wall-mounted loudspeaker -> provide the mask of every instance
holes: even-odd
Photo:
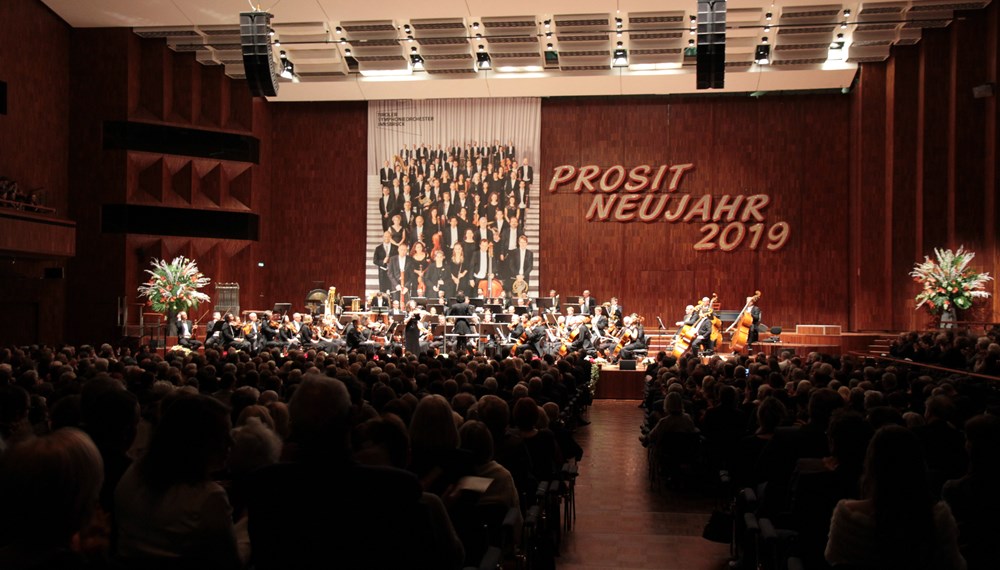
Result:
[[[261,97],[278,95],[278,71],[273,57],[271,42],[270,29],[271,14],[264,12],[246,12],[240,14],[240,28],[242,55],[246,80],[253,96]]]
[[[697,89],[719,89],[724,88],[726,27],[726,2],[722,0],[698,0],[697,31],[696,82]]]

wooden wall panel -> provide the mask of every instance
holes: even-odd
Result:
[[[297,308],[302,307],[306,295],[311,288],[335,286],[346,295],[363,291],[366,259],[365,247],[367,103],[303,103],[274,105],[271,113],[270,150],[271,174],[270,201],[262,213],[264,254],[263,289],[260,294],[271,302],[291,302]]]
[[[601,302],[616,294],[627,310],[643,314],[653,328],[659,315],[669,326],[681,316],[685,304],[716,291],[724,307],[738,309],[756,287],[764,291],[765,323],[788,327],[804,321],[846,325],[846,239],[847,147],[849,99],[840,95],[751,99],[747,97],[591,99],[577,98],[544,100],[542,109],[541,208],[540,258],[542,267],[541,290],[555,289],[565,296],[576,296],[587,287]],[[768,224],[784,219],[793,227],[788,246],[777,252],[742,247],[732,252],[697,252],[692,248],[701,237],[701,222],[589,222],[584,219],[593,198],[587,191],[577,195],[564,185],[555,194],[547,191],[553,168],[562,164],[612,166],[678,164],[691,162],[696,166],[684,178],[677,196],[770,194],[773,203],[764,211]],[[807,286],[824,289],[824,295],[810,295]],[[820,215],[829,221],[820,225],[811,221]]]

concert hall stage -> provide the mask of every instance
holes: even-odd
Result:
[[[606,364],[602,366],[598,380],[595,395],[595,399],[611,399],[642,400],[644,393],[645,366],[639,363],[636,370],[620,370],[619,366]]]

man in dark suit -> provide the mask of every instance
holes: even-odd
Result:
[[[471,254],[470,259],[465,260],[471,270],[467,276],[470,283],[470,287],[474,290],[478,287],[480,281],[487,280],[496,271],[495,267],[496,265],[489,251],[489,240],[480,240],[478,251]]]
[[[446,311],[446,316],[451,317],[458,317],[453,320],[453,334],[462,335],[457,337],[457,349],[465,348],[468,337],[472,333],[471,312],[468,302],[464,294],[459,292],[456,299],[456,303],[452,304]]]
[[[591,297],[589,290],[584,290],[583,295],[580,301],[580,313],[583,315],[592,315],[594,311],[593,310],[596,305],[596,300]]]
[[[409,257],[409,247],[405,244],[400,244],[397,251],[397,255],[390,258],[388,270],[390,284],[390,288],[394,295],[402,291],[408,295],[415,290],[415,284],[412,282],[414,265],[412,258]]]
[[[206,325],[206,335],[205,348],[219,348],[221,344],[221,330],[225,321],[223,320],[220,312],[216,311],[212,313],[212,318]]]
[[[523,158],[521,166],[518,169],[520,179],[526,181],[530,185],[533,181],[533,167],[529,165],[527,157]]]
[[[410,229],[409,235],[413,238],[414,242],[419,241],[425,244],[426,247],[430,242],[431,233],[429,227],[424,224],[424,216],[419,214],[414,217],[414,221]]]
[[[463,240],[462,230],[459,225],[457,216],[449,216],[448,219],[449,224],[442,233],[442,242],[443,246],[450,249],[457,243],[459,243]]]
[[[386,186],[391,185],[391,181],[396,176],[388,160],[385,160],[383,166],[379,172],[381,186]]]
[[[392,256],[391,233],[387,231],[383,233],[383,241],[380,245],[376,247],[373,256],[373,263],[378,269],[379,285],[380,291],[388,291],[392,289],[392,285],[389,276],[389,261]]]
[[[186,311],[180,311],[177,315],[176,320],[177,336],[179,345],[192,350],[196,350],[203,345],[193,337],[195,327],[188,318]]]
[[[348,435],[351,429],[351,399],[343,381],[307,373],[288,406],[296,437],[296,454],[287,461],[265,467],[253,473],[248,485],[248,510],[255,514],[248,533],[253,546],[254,567],[260,570],[291,568],[318,568],[330,565],[346,568],[452,568],[462,566],[462,549],[439,498],[424,494],[415,475],[399,468],[362,465],[353,460]],[[391,537],[392,547],[386,547],[387,537]]]
[[[382,195],[379,200],[379,209],[382,226],[383,231],[387,230],[391,222],[391,218],[396,212],[396,203],[391,190],[388,185],[383,184],[382,189]]]
[[[527,244],[528,240],[526,235],[522,234],[518,238],[518,249],[509,253],[507,258],[508,268],[506,274],[508,278],[507,291],[511,290],[511,286],[517,276],[521,276],[525,281],[530,283],[531,275],[533,271],[533,252],[527,249]]]
[[[369,310],[378,312],[379,311],[384,311],[389,310],[390,304],[384,291],[378,291],[371,299],[369,303]]]

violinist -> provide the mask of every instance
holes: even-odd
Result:
[[[576,318],[575,332],[571,327],[571,336],[573,339],[570,348],[570,352],[576,352],[583,351],[591,355],[594,351],[592,334],[588,326],[590,321],[590,316],[581,315]]]
[[[421,341],[421,337],[423,332],[421,326],[421,320],[425,312],[418,309],[415,301],[410,300],[409,305],[410,312],[404,326],[404,345],[407,351],[413,354],[417,355],[423,352],[423,347]]]
[[[607,314],[609,318],[616,322],[620,322],[623,317],[623,312],[617,297],[612,297],[609,306],[607,310]]]
[[[221,329],[221,345],[228,349],[231,350],[250,351],[250,343],[243,339],[243,332],[239,325],[239,321],[232,314],[227,314],[224,319],[224,323]]]
[[[357,317],[354,317],[345,327],[343,335],[346,340],[346,342],[348,349],[353,350],[360,348],[365,339],[359,328],[359,321]]]
[[[217,311],[212,313],[212,318],[206,325],[206,335],[205,348],[218,348],[221,343],[221,330],[225,322],[222,318],[221,313]]]
[[[291,346],[297,346],[299,342],[298,333],[293,320],[286,314],[282,316],[278,340],[281,345],[286,349]]]
[[[195,327],[188,318],[186,311],[181,311],[177,313],[176,323],[178,342],[179,345],[192,350],[197,350],[203,344],[192,337]]]
[[[260,328],[261,324],[256,313],[252,312],[247,315],[247,321],[243,326],[243,336],[246,342],[248,342],[250,346],[250,351],[254,353],[258,352],[262,344],[262,340],[260,332]]]
[[[546,336],[547,330],[543,318],[539,316],[535,316],[530,319],[526,332],[527,336],[526,342],[521,348],[522,351],[530,349],[536,355],[542,355],[542,343]]]
[[[264,347],[268,348],[283,347],[283,343],[279,342],[279,336],[280,320],[278,315],[274,314],[270,311],[265,311],[265,319],[261,326],[261,334],[263,338]]]
[[[626,331],[628,331],[630,342],[624,345],[621,352],[622,358],[627,359],[634,359],[636,350],[642,350],[646,348],[644,327],[640,318],[634,313],[622,320]]]
[[[302,326],[302,316],[299,312],[292,313],[291,323],[291,327],[295,334],[299,334],[298,333]]]
[[[515,347],[519,345],[519,341],[526,340],[521,338],[525,332],[525,328],[521,316],[515,314],[511,316],[509,328],[505,341],[501,347],[502,355],[513,354]]]

